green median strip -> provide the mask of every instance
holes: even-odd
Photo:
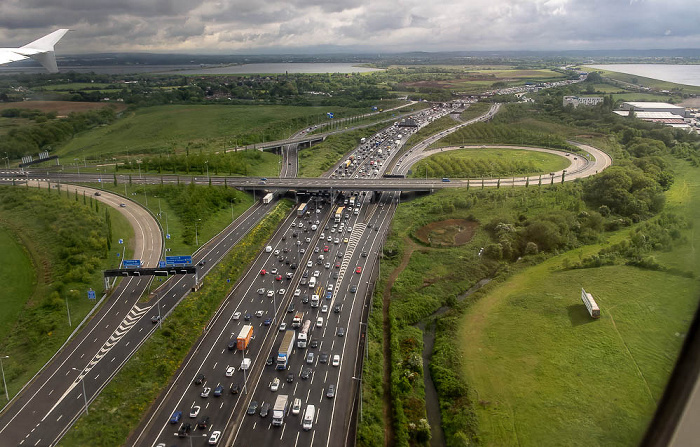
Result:
[[[94,447],[123,445],[129,435],[136,427],[144,414],[172,379],[175,373],[206,325],[257,254],[260,247],[270,238],[274,231],[291,209],[292,203],[286,200],[281,202],[205,277],[203,286],[199,291],[189,294],[163,322],[162,329],[155,332],[91,404],[88,415],[83,414],[74,426],[60,442],[60,446],[87,446]]]

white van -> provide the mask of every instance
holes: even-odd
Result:
[[[314,288],[316,287],[316,277],[313,276],[309,279],[308,284],[309,288],[313,289]]]
[[[265,251],[267,253],[273,252],[271,251],[273,250],[271,246],[266,246]]]
[[[304,416],[302,426],[305,431],[306,431],[310,430],[313,426],[314,421],[315,417],[315,409],[314,405],[307,405],[307,407]]]
[[[251,359],[249,358],[243,358],[240,368],[242,370],[248,370],[250,367],[251,363]]]

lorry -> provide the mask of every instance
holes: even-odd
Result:
[[[269,193],[265,195],[262,200],[263,202],[263,204],[269,204],[274,199],[274,195],[273,193]]]
[[[272,418],[272,426],[281,426],[283,423],[287,412],[288,406],[288,395],[278,395],[276,399],[275,403],[273,407]]]
[[[344,209],[344,207],[338,207],[335,214],[334,219],[335,222],[338,223],[341,221]]]
[[[311,298],[310,304],[312,308],[320,307],[319,306],[320,298],[318,294],[313,294]]]
[[[286,331],[282,341],[278,352],[277,359],[276,370],[284,370],[288,368],[289,364],[289,359],[293,350],[295,338],[295,331],[291,330]]]
[[[364,144],[366,141],[366,137],[365,139],[364,137],[360,139],[360,144]]]
[[[237,338],[237,342],[236,346],[239,351],[244,351],[248,346],[253,334],[253,325],[244,325],[239,333]]]
[[[297,216],[300,217],[304,216],[305,212],[306,213],[308,205],[308,203],[301,203],[298,208],[297,211]]]
[[[299,333],[297,337],[297,348],[306,348],[307,345],[311,327],[311,320],[306,320],[304,323],[302,328]]]
[[[296,313],[292,321],[292,327],[297,328],[301,326],[302,320],[304,315],[303,312],[296,312]]]
[[[343,163],[343,167],[346,169],[349,168],[352,162],[351,160],[347,160]]]

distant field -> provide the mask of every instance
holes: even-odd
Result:
[[[635,84],[659,90],[681,90],[685,93],[691,93],[700,94],[700,87],[673,83],[665,81],[629,74],[605,70],[602,70],[589,67],[583,67],[583,69],[590,71],[595,71],[600,72],[602,76],[618,80],[623,82]]]
[[[507,149],[461,149],[432,155],[420,161],[413,166],[413,173],[410,177],[426,177],[434,178],[447,177],[456,178],[493,177],[533,175],[540,173],[547,173],[564,169],[570,165],[569,160],[560,156],[547,153],[523,150]]]
[[[143,108],[109,126],[99,128],[80,134],[56,152],[63,157],[102,157],[108,156],[184,152],[188,150],[195,153],[219,151],[239,145],[272,140],[287,137],[307,123],[321,119],[327,108],[279,106],[172,105]]]
[[[24,101],[22,102],[0,103],[0,110],[13,108],[39,110],[45,113],[55,111],[59,116],[63,115],[67,115],[72,112],[82,112],[99,109],[106,107],[116,107],[118,111],[127,108],[123,103],[87,102],[57,101]]]
[[[101,90],[105,89],[110,86],[114,86],[116,84],[98,83],[67,83],[63,84],[58,84],[42,86],[39,90],[64,91],[91,90]]]
[[[0,312],[0,340],[3,340],[12,329],[17,317],[22,310],[33,291],[36,281],[36,272],[28,254],[12,232],[0,223],[0,251],[2,255],[2,261],[0,265],[0,303],[2,303],[2,312]]]

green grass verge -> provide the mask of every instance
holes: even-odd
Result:
[[[459,324],[458,352],[463,358],[461,369],[477,404],[473,407],[478,419],[478,435],[482,445],[633,445],[639,442],[662,394],[698,302],[700,290],[697,280],[662,271],[651,271],[622,265],[578,270],[562,270],[562,266],[598,251],[603,246],[593,245],[567,253],[525,270],[490,291],[468,311]],[[700,215],[700,184],[696,169],[676,161],[677,181],[668,193],[668,211],[679,213],[696,222]],[[656,260],[665,267],[700,273],[700,255],[692,248],[700,242],[700,235],[691,229],[684,232],[688,242],[663,253],[655,253]],[[581,285],[593,294],[601,307],[601,320],[591,321],[580,299]],[[628,231],[620,231],[615,239],[623,238]],[[540,423],[546,414],[547,424]]]
[[[0,284],[4,284],[0,289],[0,300],[3,310],[0,316],[0,340],[3,340],[12,329],[20,313],[31,296],[36,284],[36,277],[37,273],[33,265],[29,254],[13,231],[3,226],[0,219],[0,250],[3,254],[0,266]]]
[[[464,121],[468,121],[484,114],[489,110],[492,104],[484,102],[478,102],[470,105],[459,117]]]
[[[1,238],[0,247],[7,261],[0,271],[0,275],[13,275],[3,280],[2,294],[3,310],[0,319],[0,353],[10,356],[3,364],[10,397],[16,394],[56,351],[96,303],[87,299],[87,291],[90,287],[100,295],[103,288],[102,269],[117,267],[124,247],[117,243],[121,237],[126,243],[126,256],[132,256],[133,231],[127,220],[116,210],[100,205],[96,210],[94,198],[64,194],[66,189],[42,189],[2,186],[0,190],[0,232]],[[106,209],[111,223],[111,249],[107,245],[108,232],[105,215]],[[70,310],[72,326],[68,325],[66,302]]]
[[[89,415],[83,414],[74,426],[60,442],[62,446],[87,446],[94,447],[123,445],[129,434],[138,424],[145,413],[172,378],[193,344],[201,336],[202,330],[257,254],[259,249],[293,207],[290,201],[282,201],[208,274],[200,291],[192,293],[164,320],[162,329],[155,332],[107,386],[92,404]]]
[[[544,174],[567,168],[571,162],[563,157],[549,153],[510,149],[461,149],[458,150],[435,154],[421,160],[413,166],[411,178],[439,178],[444,177],[455,178],[502,177]]]
[[[163,230],[170,234],[170,239],[165,241],[165,246],[170,249],[167,255],[188,255],[192,253],[200,246],[218,233],[253,204],[253,196],[232,188],[202,186],[185,183],[190,177],[183,177],[183,183],[179,185],[123,185],[104,182],[100,185],[91,185],[123,195],[149,209],[158,220]]]
[[[299,177],[318,177],[343,158],[347,153],[360,144],[360,139],[371,135],[388,126],[388,124],[377,124],[366,128],[353,130],[342,133],[329,136],[321,143],[299,150],[299,169],[298,173]]]

